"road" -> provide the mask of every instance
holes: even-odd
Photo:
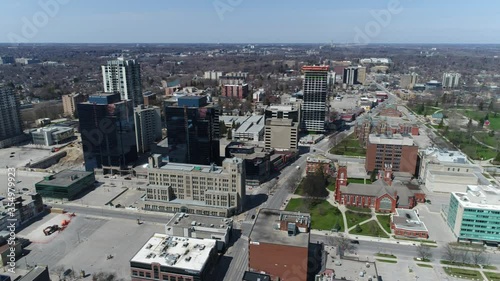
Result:
[[[140,210],[130,210],[119,208],[118,209],[106,206],[100,207],[89,206],[72,204],[51,204],[51,206],[55,208],[59,208],[63,209],[68,212],[84,215],[113,218],[124,219],[128,219],[144,221],[156,223],[167,223],[173,216],[172,214],[164,213],[152,212],[148,212]]]

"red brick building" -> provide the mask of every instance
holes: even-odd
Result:
[[[306,174],[314,174],[319,171],[323,171],[324,176],[325,175],[333,175],[334,169],[332,165],[332,160],[325,158],[320,158],[308,157],[306,161]]]
[[[389,106],[383,109],[379,112],[379,116],[388,117],[401,117],[403,116],[402,112],[401,112],[394,107],[391,107]]]
[[[339,167],[337,174],[337,178],[335,196],[335,200],[341,204],[348,206],[352,206],[364,208],[373,208],[378,212],[393,212],[398,208],[412,209],[419,202],[425,202],[425,194],[419,189],[417,184],[413,184],[411,176],[399,172],[399,177],[395,177],[391,167],[387,165],[384,170],[380,172],[377,180],[371,184],[348,184],[347,167]]]
[[[258,214],[253,227],[249,236],[249,260],[248,267],[250,271],[268,274],[274,280],[278,277],[282,280],[289,280],[306,281],[308,273],[309,243],[310,218],[309,214],[267,209],[261,209]]]
[[[423,222],[420,221],[417,211],[413,210],[400,209],[396,209],[396,212],[392,215],[391,222],[391,229],[393,229],[395,235],[410,238],[422,238],[427,239],[429,236],[428,230]]]
[[[410,175],[415,175],[417,170],[418,146],[414,142],[410,135],[405,135],[396,134],[392,135],[379,135],[371,134],[368,139],[365,166],[366,172],[371,172],[375,170],[383,170],[385,165],[391,165],[393,172],[404,172],[412,174]]]
[[[222,96],[227,97],[235,97],[239,99],[244,99],[248,96],[249,92],[249,89],[248,84],[239,84],[235,85],[224,85],[222,88]]]

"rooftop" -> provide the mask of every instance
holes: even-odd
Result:
[[[236,131],[236,134],[251,133],[257,133],[263,130],[264,126],[265,116],[261,115],[256,115],[250,117],[244,121]]]
[[[271,281],[271,277],[270,276],[265,274],[253,272],[247,271],[244,273],[243,280],[244,281]]]
[[[453,192],[452,195],[456,197],[460,204],[466,208],[485,209],[500,210],[500,189],[498,186],[488,185],[489,186],[481,185],[468,185],[466,193],[458,192]]]
[[[201,239],[170,236],[163,234],[155,233],[131,260],[131,262],[135,262],[145,264],[157,263],[167,267],[201,272],[210,256],[212,251],[216,245],[216,241],[212,239]]]
[[[316,157],[307,157],[307,162],[310,163],[332,163],[332,160],[324,157],[318,156]]]
[[[217,232],[216,230],[222,230],[226,231],[227,229],[232,227],[233,219],[231,218],[225,218],[199,215],[183,213],[176,213],[170,221],[166,225],[167,227],[171,226],[187,228],[191,228],[192,227],[198,229]]]
[[[260,209],[259,213],[258,213],[249,236],[250,243],[265,243],[283,245],[292,245],[296,247],[301,247],[308,248],[310,234],[300,232],[293,236],[289,236],[287,231],[283,231],[279,229],[280,223],[280,218],[285,221],[294,222],[298,219],[310,219],[310,215],[306,213],[282,211],[281,210],[265,209]]]
[[[271,105],[267,107],[266,110],[273,111],[294,111],[298,109],[293,105]]]
[[[46,277],[49,277],[48,268],[47,266],[41,266],[37,265],[26,274],[21,278],[20,277],[19,281],[23,281],[40,280],[39,277],[41,275],[45,273]]]
[[[65,170],[56,174],[45,177],[44,180],[41,181],[35,184],[38,185],[40,184],[47,185],[65,187],[70,185],[82,179],[83,178],[93,174],[93,172],[74,170]]]
[[[423,151],[423,154],[427,157],[432,158],[437,161],[441,163],[441,162],[454,163],[466,164],[470,164],[466,155],[459,151],[449,151],[445,149],[441,149],[434,147],[429,147]]]
[[[374,144],[396,145],[409,146],[413,146],[415,145],[412,137],[408,135],[404,135],[398,134],[389,135],[381,134],[382,135],[374,134],[370,134],[369,137],[369,143]]]
[[[294,123],[292,119],[284,119],[273,118],[266,120],[266,125],[271,126],[292,126]]]
[[[214,165],[204,165],[188,164],[168,162],[168,163],[163,164],[160,168],[162,170],[167,170],[187,172],[196,171],[203,173],[221,174],[224,170],[223,167]],[[236,161],[237,162],[242,163],[242,159],[236,158],[232,158],[228,159],[225,159],[224,162],[232,161],[232,162]],[[147,167],[150,165],[146,166]]]
[[[396,209],[396,213],[394,214],[392,219],[394,224],[396,228],[401,229],[417,231],[428,231],[424,223],[420,221],[420,219],[415,210],[405,209]]]

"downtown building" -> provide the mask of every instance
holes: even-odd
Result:
[[[133,107],[143,104],[143,100],[141,79],[140,64],[134,60],[123,59],[122,57],[115,60],[108,61],[106,65],[101,66],[104,86],[104,92],[119,92],[120,94],[121,100],[130,100]]]
[[[134,112],[135,134],[136,135],[137,151],[139,153],[144,153],[150,150],[151,145],[161,140],[162,136],[162,126],[161,113],[160,108],[155,106],[150,106],[140,105],[134,108]]]
[[[85,166],[86,171],[98,171],[104,173],[126,173],[130,171],[132,164],[137,158],[137,152],[134,121],[134,115],[131,100],[120,100],[120,93],[100,93],[89,97],[88,101],[77,105],[78,115],[86,118],[79,118],[79,129],[81,133]]]
[[[442,83],[442,87],[445,88],[456,88],[460,85],[459,83],[461,76],[461,74],[459,73],[444,73],[443,76]]]
[[[171,162],[194,164],[203,165],[220,164],[219,154],[220,128],[219,117],[221,113],[221,108],[215,104],[207,103],[207,96],[184,96],[178,98],[177,104],[165,107],[166,122],[169,152],[168,155]]]
[[[23,133],[23,128],[21,118],[19,101],[17,96],[11,89],[0,84],[0,148],[2,148],[13,145],[25,140],[27,137]]]
[[[382,171],[387,165],[391,165],[392,172],[406,172],[412,175],[417,175],[418,146],[414,142],[410,135],[392,134],[370,134],[368,139],[367,146],[365,168],[367,172]]]
[[[134,168],[138,177],[146,177],[148,182],[145,200],[140,203],[143,210],[174,213],[180,212],[191,214],[225,217],[233,216],[242,212],[246,193],[245,178],[245,166],[243,160],[238,158],[228,158],[223,161],[222,166],[182,164],[163,161],[160,155],[152,155],[147,166]]]
[[[67,116],[75,117],[75,115],[77,108],[77,104],[84,102],[87,100],[87,96],[83,94],[77,93],[71,93],[73,94],[63,95],[62,98],[64,113],[64,115]]]
[[[500,190],[498,186],[482,186],[472,185],[467,187],[466,192],[451,192],[449,206],[445,206],[442,211],[449,227],[456,237],[458,241],[471,242],[479,242],[497,245],[500,245],[500,204]]]
[[[327,87],[329,66],[304,66],[302,69],[304,76],[303,88],[304,94],[302,108],[302,129],[311,132],[316,132],[320,133],[325,132],[325,124],[327,105],[326,107],[327,97]]]

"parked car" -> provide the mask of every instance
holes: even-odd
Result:
[[[351,240],[350,243],[353,244],[359,244],[359,241],[357,240]]]

